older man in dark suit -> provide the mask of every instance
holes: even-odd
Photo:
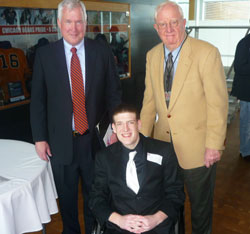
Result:
[[[136,233],[141,233],[145,232],[150,233],[166,234],[174,232],[174,224],[177,219],[180,207],[184,204],[183,182],[179,174],[179,169],[176,156],[171,144],[157,140],[145,137],[138,132],[141,126],[138,113],[135,108],[127,105],[121,104],[114,110],[112,126],[118,138],[118,142],[97,153],[95,168],[95,178],[90,197],[90,207],[101,225],[106,224],[106,233],[110,234],[127,233],[131,232]]]
[[[31,121],[33,137],[38,155],[44,160],[51,160],[55,180],[59,197],[59,202],[63,223],[63,234],[77,234],[81,233],[78,218],[78,189],[79,179],[82,178],[82,188],[84,199],[85,233],[90,234],[92,228],[93,218],[88,206],[89,192],[92,183],[93,167],[93,156],[98,146],[96,127],[106,110],[111,111],[114,107],[120,103],[120,82],[116,72],[114,59],[110,49],[95,41],[84,38],[86,29],[87,19],[86,10],[84,4],[78,0],[63,0],[58,7],[58,24],[63,38],[60,40],[43,47],[37,50],[34,66],[31,105]]]

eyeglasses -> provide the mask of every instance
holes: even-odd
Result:
[[[171,20],[167,23],[163,22],[161,23],[157,23],[158,28],[161,29],[166,29],[168,27],[174,28],[178,27],[179,23],[179,20],[175,19],[176,20]]]

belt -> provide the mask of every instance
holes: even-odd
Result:
[[[73,130],[75,131],[72,131],[73,138],[74,137],[83,136],[89,134],[89,129],[88,129],[82,134],[81,134],[77,131]]]

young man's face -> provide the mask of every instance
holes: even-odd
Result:
[[[126,112],[122,113],[119,113],[113,116],[114,123],[112,125],[114,131],[117,135],[118,140],[127,148],[130,149],[134,149],[138,143],[139,141],[139,131],[141,127],[141,121],[136,119],[136,114],[131,112]]]

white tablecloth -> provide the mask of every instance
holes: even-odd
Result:
[[[29,143],[12,140],[0,140],[0,234],[19,234],[27,232],[33,232],[41,230],[43,223],[47,223],[51,221],[50,215],[58,212],[58,209],[56,201],[57,195],[50,163],[41,160],[36,153],[34,145]]]

